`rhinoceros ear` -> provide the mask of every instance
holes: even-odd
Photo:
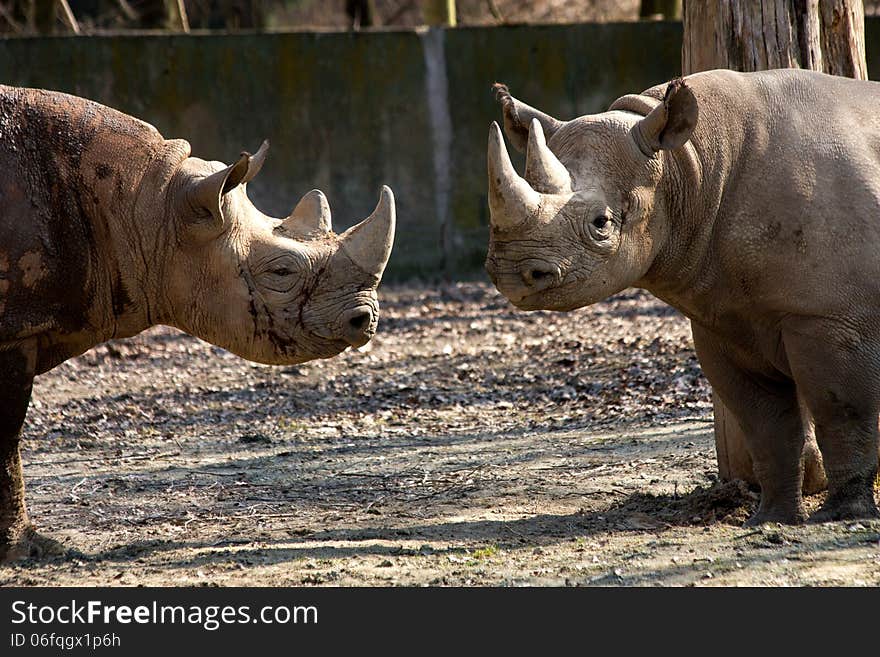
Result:
[[[269,145],[268,140],[264,140],[256,154],[243,152],[235,163],[192,184],[187,193],[187,201],[193,212],[192,223],[198,225],[199,230],[211,234],[221,233],[225,227],[226,221],[222,211],[222,196],[241,184],[246,184],[258,174],[265,161]]]
[[[643,119],[637,123],[632,132],[633,137],[640,149],[646,156],[651,157],[658,151],[675,149],[685,144],[691,136],[696,125],[699,113],[697,101],[691,89],[682,78],[669,82],[663,102],[659,104]]]
[[[239,159],[232,167],[234,170],[227,179],[223,189],[224,193],[240,184],[246,184],[256,177],[265,162],[268,153],[269,145],[269,140],[264,140],[256,153],[252,155],[245,151],[242,152]],[[235,178],[232,177],[234,172]]]
[[[502,106],[504,121],[504,129],[513,146],[521,153],[526,153],[532,121],[537,120],[541,125],[544,135],[547,140],[551,139],[553,135],[564,123],[512,97],[507,86],[501,83],[495,83],[493,87],[497,100]]]

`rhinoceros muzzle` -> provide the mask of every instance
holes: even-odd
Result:
[[[340,352],[349,346],[357,348],[367,344],[377,331],[378,308],[375,302],[375,292],[387,264],[394,239],[396,215],[394,197],[389,187],[383,186],[375,209],[369,217],[335,238],[338,248],[336,259],[328,267],[332,270],[348,271],[364,285],[358,292],[344,298],[342,307],[338,307],[340,292],[333,284],[329,290],[321,287],[310,295],[312,308],[306,315],[305,328],[314,336],[325,342],[326,351]],[[277,229],[288,236],[322,237],[332,232],[331,213],[326,197],[318,190],[311,190],[299,203],[289,217],[281,222]]]
[[[498,290],[513,303],[519,307],[523,304],[531,307],[527,309],[536,309],[541,307],[541,301],[543,293],[559,285],[562,281],[563,275],[559,266],[549,262],[531,259],[516,264],[502,274],[498,272],[496,266],[487,263],[487,269],[493,282]]]
[[[343,339],[351,346],[357,348],[366,344],[374,336],[376,329],[376,315],[370,306],[360,306],[346,312],[343,316],[341,322],[341,330]]]

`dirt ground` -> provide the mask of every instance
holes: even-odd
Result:
[[[70,548],[66,557],[0,566],[1,585],[699,585],[880,585],[880,521],[742,529],[757,497],[742,485],[716,483],[709,389],[693,352],[687,320],[646,294],[632,290],[590,308],[567,314],[519,313],[487,285],[475,283],[436,287],[381,287],[380,333],[367,347],[327,360],[284,369],[254,365],[172,329],[156,328],[136,338],[99,347],[38,379],[25,430],[25,469],[31,517],[43,533]]]

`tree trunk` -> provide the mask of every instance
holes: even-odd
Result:
[[[714,68],[725,68],[741,71],[752,71],[776,68],[803,68],[860,79],[867,79],[864,39],[864,10],[861,0],[721,0],[710,2],[702,0],[683,0],[684,39],[682,51],[682,70],[684,75]]]
[[[423,14],[426,25],[439,25],[456,26],[456,9],[455,0],[423,0]]]
[[[683,11],[684,35],[682,54],[682,75],[717,68],[751,71],[779,68],[802,68],[867,80],[864,40],[864,7],[860,0],[684,0]],[[757,484],[742,431],[733,415],[716,396],[713,400],[715,413],[715,438],[720,478],[724,480],[741,479]],[[811,420],[804,411],[805,425],[808,429],[804,453],[804,493],[812,493],[825,489],[827,483]]]
[[[55,0],[35,0],[34,5],[34,25],[38,33],[45,35],[54,33],[55,17]]]
[[[672,20],[681,18],[682,0],[641,0],[639,16],[642,18],[649,18],[660,15],[663,19]]]

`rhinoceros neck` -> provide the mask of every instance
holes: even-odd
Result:
[[[693,319],[701,320],[717,291],[719,273],[714,243],[716,226],[720,212],[744,153],[749,150],[749,132],[742,124],[751,119],[747,111],[743,120],[734,122],[726,115],[734,110],[730,104],[719,109],[718,104],[737,103],[735,98],[721,98],[710,88],[700,95],[700,120],[690,140],[678,150],[660,152],[663,159],[663,175],[658,187],[659,213],[654,220],[663,223],[656,231],[659,235],[658,246],[654,260],[640,285]],[[690,83],[699,89],[712,80],[701,77]]]
[[[706,260],[710,257],[711,236],[721,195],[722,181],[718,180],[719,163],[715,161],[714,153],[706,152],[699,143],[690,142],[673,153],[664,153],[664,173],[658,191],[658,208],[652,223],[658,246],[652,265],[640,284],[657,296],[690,316],[693,312],[692,306],[710,284],[707,278]]]
[[[113,186],[96,187],[96,198],[89,217],[95,245],[98,250],[96,260],[101,292],[96,299],[102,317],[103,339],[120,338],[131,336],[161,321],[162,295],[161,284],[170,238],[165,219],[165,193],[169,180],[177,166],[180,145],[160,139],[149,143],[129,144]]]
[[[127,220],[120,223],[120,228],[126,231],[138,245],[128,255],[133,261],[131,270],[135,278],[129,282],[141,295],[140,304],[132,316],[134,333],[154,325],[169,323],[169,308],[168,291],[165,281],[170,259],[175,257],[177,243],[169,206],[168,196],[172,181],[181,164],[190,154],[190,144],[183,140],[169,140],[163,142],[154,155],[140,180],[133,202],[132,211]],[[139,322],[144,325],[137,328]]]

